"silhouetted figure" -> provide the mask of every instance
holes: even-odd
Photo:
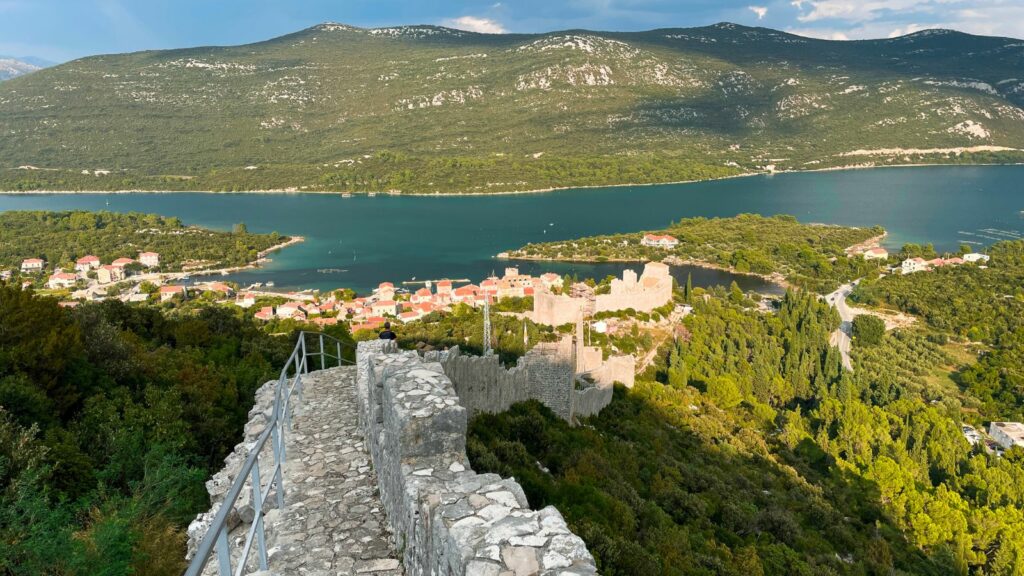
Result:
[[[384,330],[379,333],[379,339],[384,340],[396,340],[397,336],[395,332],[391,330],[391,326],[390,322],[385,322],[384,326]]]

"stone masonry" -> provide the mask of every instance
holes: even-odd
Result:
[[[573,364],[573,346],[570,338],[558,342],[538,344],[519,360],[515,367],[505,370],[497,356],[475,356],[462,354],[457,346],[441,353],[431,353],[427,359],[440,361],[444,372],[454,385],[460,403],[471,417],[477,413],[498,413],[506,411],[513,404],[533,399],[540,401],[557,415],[572,424],[579,418],[597,414],[612,401],[613,390],[610,385],[578,385]],[[620,371],[610,375],[632,383],[632,357],[627,357],[630,362],[624,362]],[[608,363],[601,363],[603,371]]]
[[[530,510],[523,490],[513,479],[503,479],[494,474],[477,474],[469,468],[465,451],[467,414],[440,363],[426,362],[413,352],[396,352],[383,341],[359,343],[357,393],[360,421],[379,480],[381,498],[408,576],[567,576],[597,574],[594,562],[581,539],[570,532],[559,512],[551,506],[539,511]]]
[[[268,547],[270,574],[314,576],[340,575],[401,576],[403,571],[397,556],[377,489],[377,483],[358,423],[354,367],[344,367],[309,373],[303,378],[303,396],[295,402],[291,431],[286,437],[287,461],[284,470],[285,508],[277,511],[274,491],[265,505],[264,521]],[[210,512],[200,515],[189,527],[189,559],[193,555],[254,441],[263,430],[271,413],[275,380],[259,389],[246,431],[246,438],[226,460],[226,467],[207,483],[213,506]],[[229,519],[229,541],[233,562],[237,561],[254,516],[247,487]],[[261,475],[264,485],[270,476],[273,460],[269,444],[261,455]],[[256,553],[251,552],[245,573],[256,574]],[[207,563],[204,574],[217,574],[216,558]]]

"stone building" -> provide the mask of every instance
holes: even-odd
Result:
[[[672,298],[672,280],[669,267],[665,264],[658,262],[650,262],[645,265],[643,274],[638,277],[634,270],[625,270],[622,279],[616,279],[612,281],[610,293],[594,295],[593,290],[585,285],[574,285],[569,295],[558,295],[543,289],[537,291],[534,296],[534,308],[530,318],[535,322],[552,326],[558,326],[577,321],[578,316],[588,317],[599,312],[624,310],[631,308],[640,312],[649,312],[670,302]]]

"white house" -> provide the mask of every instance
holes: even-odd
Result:
[[[154,252],[142,252],[139,256],[139,262],[143,265],[147,267],[157,267],[160,263],[159,258],[159,254]]]
[[[883,248],[879,247],[875,247],[865,251],[863,255],[864,260],[885,260],[889,258],[889,253]]]
[[[75,266],[75,270],[83,274],[99,268],[101,264],[100,260],[97,256],[91,255],[87,255],[77,260]]]
[[[47,283],[48,288],[53,289],[69,288],[74,286],[78,280],[78,275],[70,273],[59,272],[50,276]]]
[[[185,297],[187,296],[187,289],[185,286],[177,285],[170,285],[166,286],[161,286],[159,289],[160,298],[161,302],[166,302],[178,296]]]
[[[397,315],[400,310],[398,303],[392,300],[383,300],[374,303],[371,308],[373,314],[380,316],[389,315]]]
[[[963,255],[962,258],[964,262],[972,263],[983,262],[987,263],[991,258],[987,255],[979,253],[969,253]]]
[[[1008,449],[1014,446],[1024,446],[1024,424],[1017,422],[990,422],[989,435],[1004,448]]]
[[[927,271],[929,268],[927,261],[919,257],[906,259],[902,262],[901,269],[903,274],[909,274],[922,271]]]
[[[45,265],[45,261],[37,258],[24,259],[20,268],[22,273],[37,273],[42,271]]]
[[[667,249],[675,248],[679,243],[678,239],[672,236],[668,235],[645,234],[640,243],[645,246]]]
[[[255,305],[256,301],[256,296],[251,293],[242,293],[236,300],[236,305],[243,308],[249,308]]]

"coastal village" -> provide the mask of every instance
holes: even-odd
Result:
[[[272,292],[255,285],[243,290],[223,281],[179,283],[188,273],[160,273],[160,253],[140,251],[135,258],[121,257],[105,264],[95,255],[85,255],[75,260],[73,269],[51,268],[42,258],[23,259],[18,271],[22,288],[40,287],[71,296],[59,303],[65,307],[75,307],[81,302],[116,298],[129,303],[162,303],[184,302],[198,297],[247,310],[258,322],[291,321],[320,328],[346,323],[351,334],[380,331],[387,322],[402,324],[416,322],[434,313],[449,313],[460,304],[478,309],[508,299],[532,298],[532,308],[525,312],[502,312],[553,328],[575,324],[577,328],[546,348],[539,353],[570,355],[578,377],[586,377],[587,384],[609,389],[616,382],[631,386],[642,360],[628,354],[613,354],[605,358],[600,347],[583,346],[585,328],[600,335],[617,329],[616,318],[594,319],[597,314],[624,311],[649,313],[673,303],[673,281],[668,264],[647,261],[640,275],[628,269],[601,294],[585,282],[572,282],[552,272],[535,276],[521,273],[517,266],[506,267],[502,276],[492,275],[476,283],[446,279],[420,282],[423,286],[412,291],[389,281],[381,282],[370,294],[360,297],[349,291],[315,292]],[[912,257],[898,260],[875,240],[849,250],[848,257],[879,262],[881,274],[913,274],[967,264],[987,268],[990,256],[975,252],[932,258]],[[965,423],[962,432],[967,441],[997,455],[1014,446],[1024,447],[1024,424],[1016,422],[991,422],[987,434]],[[668,253],[681,243],[669,234],[646,233],[639,244]],[[692,312],[692,306],[673,306],[672,315],[677,320]],[[8,281],[15,277],[12,270],[0,270],[0,280]]]

